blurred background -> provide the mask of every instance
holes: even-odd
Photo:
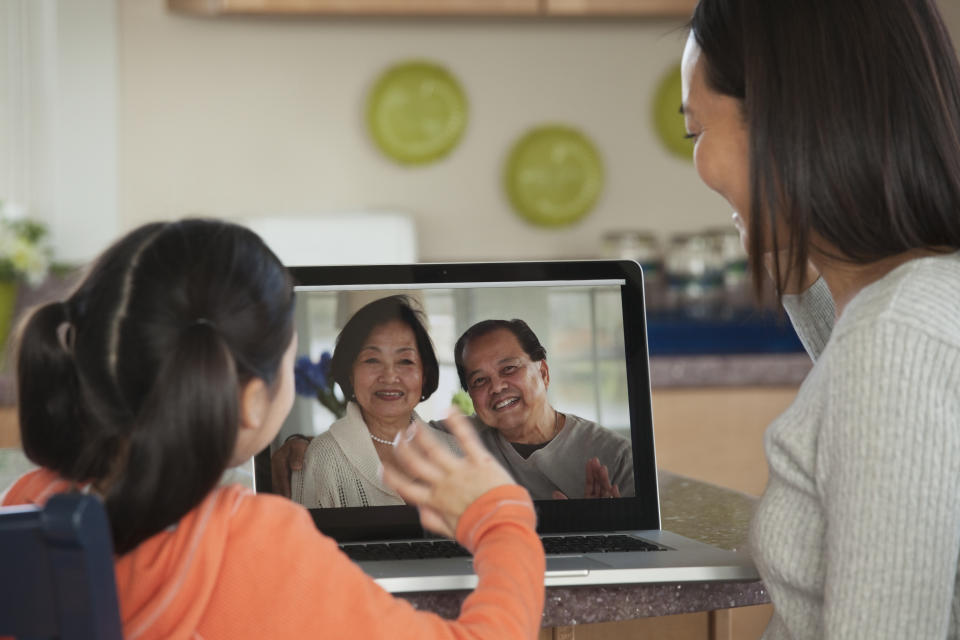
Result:
[[[694,0],[0,0],[0,342],[10,321],[33,304],[65,293],[80,268],[120,234],[143,222],[197,215],[235,219],[256,229],[288,264],[601,258],[635,258],[645,269],[657,458],[661,469],[759,496],[767,480],[762,444],[764,427],[791,402],[811,365],[791,329],[775,310],[753,305],[742,250],[730,223],[731,208],[697,179],[680,119],[677,69]],[[13,378],[5,358],[0,367],[0,491],[30,465],[20,450]],[[377,109],[399,105],[397,122],[427,136],[452,132],[427,159],[411,160],[404,145],[390,147],[389,119],[378,119]],[[413,61],[431,64],[435,74],[409,88],[377,93],[388,69]],[[768,607],[749,607],[728,621],[734,637],[757,637],[771,614]],[[938,0],[954,40],[960,43],[960,0]],[[552,316],[573,319],[579,312],[575,295],[550,302]],[[300,349],[315,359],[328,343]]]
[[[8,298],[14,313],[66,290],[80,267],[120,234],[146,221],[196,215],[224,217],[251,225],[289,264],[595,258],[634,258],[645,267],[657,439],[661,466],[758,495],[766,480],[759,433],[791,401],[810,364],[783,316],[752,304],[742,250],[730,223],[730,207],[697,179],[683,135],[677,69],[694,0],[0,0],[0,308]],[[405,100],[427,136],[451,123],[455,130],[437,153],[417,161],[384,143],[384,122],[370,114]],[[412,61],[423,61],[439,70],[406,93],[377,93],[387,70]],[[11,375],[0,372],[0,401],[7,406],[0,447],[18,444]],[[960,39],[960,1],[941,0],[940,8],[955,39]],[[439,95],[445,85],[449,101],[417,103],[416,93]],[[30,222],[46,230],[41,254],[23,252],[40,246]]]

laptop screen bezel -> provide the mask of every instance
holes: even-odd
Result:
[[[599,499],[536,500],[540,534],[600,531],[660,529],[660,522],[642,270],[637,263],[629,260],[575,260],[569,261],[438,263],[387,265],[350,265],[289,267],[297,287],[321,286],[408,285],[412,289],[425,285],[473,283],[549,282],[620,280],[624,283],[621,287],[625,356],[636,493],[633,497]],[[319,529],[339,542],[420,537],[424,535],[415,508],[406,506],[309,509]],[[255,481],[258,492],[271,492],[270,447],[255,458]]]

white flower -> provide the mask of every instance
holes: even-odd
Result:
[[[8,201],[2,201],[0,204],[0,217],[9,221],[15,221],[23,219],[26,217],[26,207],[20,203]]]
[[[44,225],[28,219],[25,207],[18,203],[0,201],[0,278],[7,280],[23,278],[31,285],[36,286],[44,280],[50,267],[50,254],[49,245],[45,242],[46,230]]]
[[[30,284],[35,286],[41,283],[46,275],[49,265],[47,258],[43,251],[37,246],[17,236],[12,244],[12,250],[8,255],[15,269],[23,273]]]

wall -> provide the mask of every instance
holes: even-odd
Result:
[[[367,209],[405,210],[416,217],[421,260],[588,257],[601,253],[601,235],[612,228],[647,227],[663,233],[729,224],[730,207],[700,184],[691,165],[664,152],[651,131],[649,108],[652,90],[660,75],[680,58],[684,37],[681,20],[551,21],[535,19],[356,19],[251,17],[201,18],[167,12],[164,0],[120,0],[119,5],[119,197],[122,229],[148,220],[197,213],[229,217]],[[470,98],[470,123],[461,144],[447,159],[426,168],[402,168],[383,158],[368,139],[362,121],[365,94],[378,72],[394,61],[418,56],[443,62],[460,78]],[[510,144],[527,128],[547,120],[575,124],[593,138],[605,158],[607,187],[594,212],[575,226],[553,231],[531,226],[511,212],[501,190],[500,168]],[[944,9],[955,35],[960,34],[960,2],[944,0]]]
[[[95,255],[115,236],[117,228],[117,137],[116,0],[0,0],[0,109],[0,198],[21,205],[29,215],[49,225],[54,254],[62,262],[83,262]]]
[[[163,0],[128,0],[120,3],[120,211],[125,228],[146,220],[196,213],[230,216],[316,212],[370,208],[408,211],[416,216],[422,260],[570,257],[598,254],[604,230],[635,226],[671,230],[728,223],[729,207],[698,183],[691,164],[668,155],[654,138],[649,121],[650,89],[664,71],[679,60],[684,38],[680,21],[570,21],[462,19],[452,20],[201,18],[168,13]],[[460,146],[445,160],[424,168],[403,168],[382,157],[369,140],[362,119],[366,92],[379,71],[396,60],[420,56],[444,62],[460,79],[470,97],[470,123]],[[607,172],[606,191],[594,212],[577,225],[560,231],[533,227],[512,213],[501,191],[501,165],[511,142],[530,126],[546,121],[571,122],[591,136],[604,155]]]

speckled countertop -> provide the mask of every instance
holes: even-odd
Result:
[[[745,582],[644,584],[640,585],[615,585],[603,587],[547,587],[543,626],[550,627],[615,621],[646,617],[714,610],[768,603],[769,598],[761,581]],[[749,522],[756,499],[748,495],[661,471],[660,482],[662,525],[665,529],[696,540],[730,550],[748,551],[746,541]],[[469,592],[401,594],[418,609],[433,611],[445,617],[454,618],[458,615],[462,601]]]
[[[662,356],[652,357],[650,363],[651,386],[655,389],[701,387],[774,386],[799,386],[811,368],[813,363],[806,353],[773,353],[765,354]]]

